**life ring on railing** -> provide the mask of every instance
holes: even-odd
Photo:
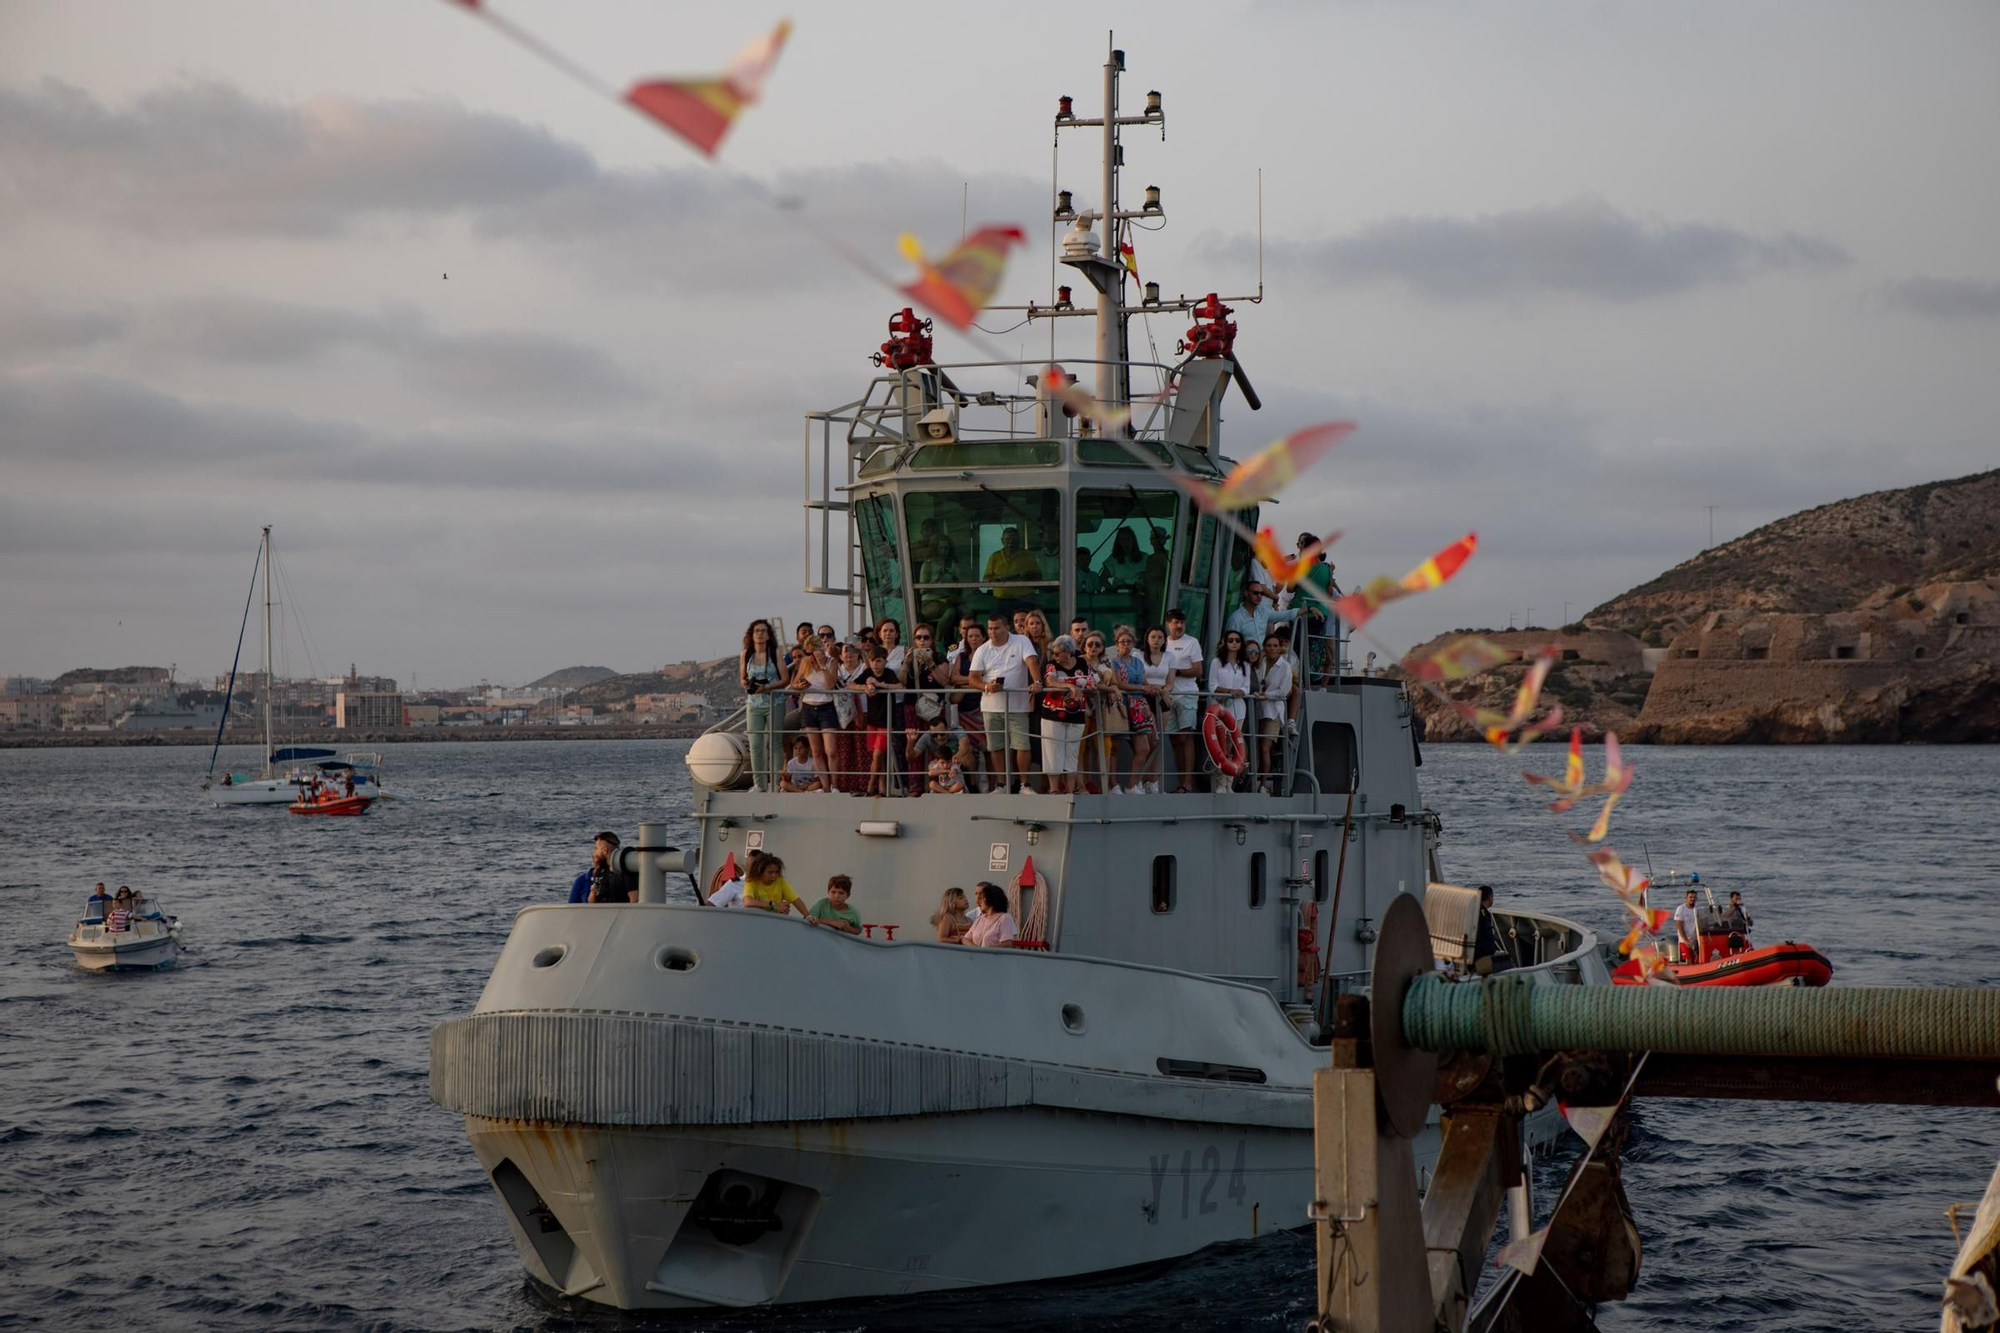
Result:
[[[1229,777],[1239,776],[1244,770],[1246,753],[1240,725],[1232,713],[1216,703],[1210,703],[1207,708],[1202,727],[1203,738],[1208,754],[1220,772]]]

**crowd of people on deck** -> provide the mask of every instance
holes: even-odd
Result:
[[[753,784],[758,791],[847,793],[856,796],[918,796],[1032,790],[1055,794],[1161,792],[1170,753],[1178,792],[1233,789],[1283,792],[1284,742],[1297,735],[1300,690],[1307,679],[1327,679],[1333,669],[1324,612],[1314,600],[1277,592],[1262,567],[1254,565],[1209,652],[1187,629],[1187,614],[1177,606],[1143,632],[1132,624],[1095,625],[1080,615],[1059,633],[1043,610],[1023,599],[1035,590],[1007,588],[992,614],[915,625],[906,645],[900,621],[890,616],[844,640],[830,624],[799,623],[792,643],[783,645],[769,620],[754,619],[744,631],[739,666]],[[1250,753],[1240,778],[1212,771],[1200,735],[1207,705],[1226,711]],[[1337,592],[1324,558],[1306,578],[1322,593]],[[1010,578],[1005,541],[986,577]],[[1302,664],[1300,638],[1313,648]]]
[[[83,920],[85,924],[101,924],[107,932],[118,933],[129,931],[134,920],[142,918],[161,918],[159,911],[143,893],[121,884],[115,894],[107,893],[105,882],[97,882],[87,901]]]
[[[844,872],[829,876],[824,895],[809,907],[784,877],[785,862],[778,856],[759,849],[750,851],[742,869],[731,859],[704,900],[710,906],[797,915],[805,924],[859,936],[869,929],[853,905],[854,879]],[[959,886],[945,890],[931,922],[937,942],[982,947],[1018,947],[1019,932],[1006,888],[981,880],[971,901]],[[573,880],[568,901],[572,904],[620,904],[638,901],[637,877],[616,865],[620,839],[614,831],[603,831],[594,836],[591,864]]]

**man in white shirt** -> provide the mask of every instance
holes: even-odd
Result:
[[[996,782],[1009,783],[1008,790],[1014,790],[1005,771],[1003,752],[1012,752],[1014,774],[1025,783],[1030,764],[1031,687],[1040,672],[1032,641],[1010,631],[1008,617],[997,612],[988,618],[988,640],[974,651],[970,661],[969,680],[982,691],[981,710],[986,739],[988,771]]]
[[[707,899],[708,905],[722,907],[742,907],[744,903],[744,881],[739,874],[722,883]]]
[[[1688,889],[1684,904],[1674,909],[1673,918],[1676,924],[1681,962],[1697,962],[1700,958],[1700,945],[1701,923],[1696,890]]]
[[[1163,724],[1172,741],[1178,779],[1177,792],[1185,793],[1191,790],[1189,783],[1195,772],[1194,741],[1199,711],[1199,695],[1203,658],[1199,642],[1185,633],[1186,613],[1176,606],[1169,610],[1166,617],[1167,641],[1162,655],[1169,666],[1171,701],[1163,701]]]

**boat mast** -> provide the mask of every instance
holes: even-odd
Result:
[[[273,634],[271,568],[271,527],[267,524],[263,527],[264,599],[264,649],[266,682],[264,691],[265,777],[270,777],[273,748]]]
[[[1107,34],[1108,55],[1104,68],[1104,102],[1102,148],[1102,180],[1103,256],[1116,270],[1099,290],[1096,353],[1098,361],[1097,398],[1105,404],[1122,404],[1129,400],[1129,370],[1125,347],[1124,288],[1126,273],[1119,249],[1118,177],[1120,148],[1118,142],[1118,80],[1125,54],[1110,44],[1116,39]]]

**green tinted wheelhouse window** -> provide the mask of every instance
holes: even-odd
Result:
[[[921,445],[911,457],[908,464],[912,469],[967,469],[993,467],[1052,465],[1061,462],[1061,443],[1053,440],[1014,441],[988,441]]]
[[[910,632],[907,604],[905,600],[894,496],[876,495],[860,499],[855,506],[858,534],[873,621],[894,618],[902,628],[906,640]]]
[[[1098,438],[1078,439],[1076,446],[1076,458],[1080,464],[1098,466],[1140,466],[1128,445],[1163,465],[1172,466],[1173,456],[1165,445],[1152,440],[1131,440],[1122,445],[1117,441]]]
[[[1182,445],[1176,446],[1175,451],[1184,466],[1197,473],[1212,478],[1218,478],[1224,475],[1211,455],[1204,450]]]
[[[1178,491],[1142,490],[1129,486],[1119,489],[1079,490],[1076,501],[1075,612],[1108,633],[1117,623],[1130,623],[1140,632],[1161,620],[1171,567],[1172,538],[1179,506]]]
[[[1216,520],[1208,514],[1201,514],[1188,550],[1177,604],[1187,617],[1186,632],[1197,639],[1203,639],[1206,629],[1210,581],[1217,528]]]
[[[1005,613],[1028,605],[1040,608],[1052,624],[1061,618],[1061,494],[1054,489],[1004,490],[984,487],[966,490],[905,492],[903,504],[920,621],[940,626],[939,642],[956,642],[958,616],[969,613],[983,619],[997,609]]]
[[[893,472],[900,463],[904,452],[900,447],[886,446],[877,449],[863,462],[856,475],[861,478],[869,478]]]

